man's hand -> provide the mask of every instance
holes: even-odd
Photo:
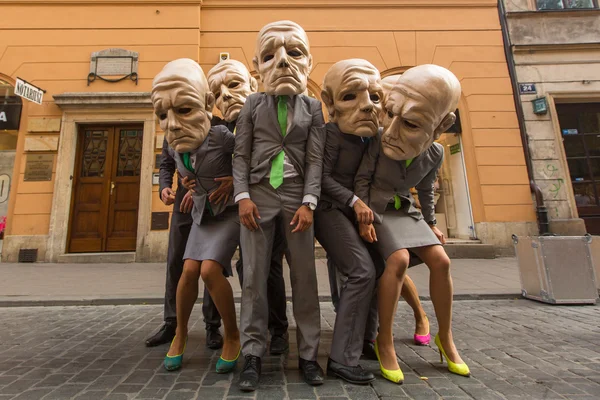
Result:
[[[164,204],[168,206],[173,204],[175,200],[175,192],[170,188],[166,187],[162,190],[161,195],[161,199]]]
[[[189,179],[187,176],[183,178],[181,182],[184,187],[189,191],[195,192],[194,189],[196,185],[196,181],[193,179]]]
[[[362,224],[368,225],[373,223],[374,218],[372,210],[365,204],[362,200],[358,199],[353,206],[356,216],[358,222]]]
[[[182,200],[180,207],[180,212],[185,213],[190,213],[193,207],[192,191],[188,191]]]
[[[292,233],[303,232],[310,228],[312,224],[313,220],[313,212],[308,206],[302,205],[296,212],[290,224],[292,226],[297,225],[292,231]]]
[[[444,235],[436,226],[432,225],[430,225],[430,227],[435,235],[441,243],[442,245],[446,244],[446,239]]]
[[[209,196],[209,201],[213,203],[217,204],[222,201],[225,205],[233,193],[233,176],[225,176],[227,177],[215,178],[215,182],[220,182],[220,186]]]
[[[359,233],[362,239],[370,243],[376,242],[377,240],[376,232],[374,227],[373,224],[361,224],[363,223],[359,224]]]
[[[260,219],[260,217],[257,206],[255,204],[251,199],[247,198],[239,201],[239,212],[240,220],[241,224],[251,231],[256,231],[259,227],[255,219]]]

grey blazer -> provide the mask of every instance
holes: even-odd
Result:
[[[348,207],[354,195],[354,183],[355,177],[366,149],[368,148],[369,138],[363,139],[355,135],[348,134],[341,132],[337,124],[330,122],[325,125],[327,134],[323,164],[322,187],[322,191],[321,202],[330,202],[333,207],[342,209]]]
[[[158,194],[162,201],[161,193],[165,187],[172,188],[173,180],[173,176],[176,170],[176,163],[169,150],[168,142],[164,138],[161,156],[161,160],[159,170],[159,190]],[[180,213],[180,205],[187,191],[187,190],[181,183],[180,177],[178,175],[178,186],[175,195],[175,199],[173,207],[173,213]]]
[[[232,156],[235,143],[235,136],[224,126],[214,126],[210,128],[208,136],[200,147],[190,154],[191,162],[195,172],[189,170],[184,166],[182,155],[169,147],[169,152],[171,156],[175,161],[179,174],[182,178],[187,177],[196,180],[196,184],[195,191],[192,195],[194,206],[192,212],[192,217],[195,223],[200,225],[208,200],[208,196],[221,185],[213,179],[219,177],[232,176]],[[226,204],[221,203],[217,204],[210,202],[210,207],[213,215],[217,215],[223,212],[227,206],[233,205],[233,200],[232,199]]]
[[[380,223],[387,206],[397,193],[403,201],[411,202],[406,214],[418,220],[425,218],[426,223],[435,220],[434,193],[434,185],[439,170],[442,164],[444,152],[442,145],[434,142],[431,147],[414,159],[407,169],[405,161],[395,161],[384,155],[381,149],[381,135],[378,133],[376,140],[372,139],[368,150],[363,159],[355,180],[355,191],[357,196],[370,206],[374,213],[375,220]],[[410,192],[411,187],[417,188],[421,211],[416,208],[414,199]]]
[[[304,95],[296,95],[290,99],[293,110],[293,119],[285,137],[282,136],[277,117],[277,102],[274,96],[263,93],[255,93],[248,97],[237,119],[235,149],[233,163],[234,189],[234,196],[249,191],[249,185],[255,184],[261,181],[270,171],[272,159],[283,149],[297,172],[304,180],[304,195],[310,194],[320,198],[323,153],[325,142],[325,128],[321,105],[319,101]]]

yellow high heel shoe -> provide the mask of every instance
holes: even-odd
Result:
[[[470,376],[470,372],[469,368],[466,363],[458,364],[451,361],[448,357],[442,346],[441,342],[439,338],[439,334],[435,336],[435,343],[439,349],[440,355],[440,362],[443,363],[443,359],[445,358],[448,365],[448,370],[452,373],[462,376],[468,377]]]
[[[404,380],[404,376],[402,371],[400,368],[396,370],[388,370],[384,368],[379,355],[377,339],[375,342],[375,352],[380,365],[381,375],[386,379],[394,383],[398,384],[402,384]]]

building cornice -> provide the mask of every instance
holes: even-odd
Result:
[[[204,0],[202,6],[203,9],[217,8],[221,9],[226,8],[261,9],[264,8],[274,9],[272,8],[372,8],[435,7],[468,7],[472,8],[477,7],[493,8],[497,7],[497,0],[369,0],[331,0],[327,1],[319,0],[219,0]]]
[[[0,0],[0,4],[23,5],[86,5],[117,4],[141,5],[152,4],[179,5],[196,4],[206,8],[242,8],[246,9],[277,8],[368,8],[376,7],[380,8],[393,7],[397,8],[406,7],[497,7],[497,1],[493,0],[331,0],[327,1],[319,0],[17,0]]]
[[[596,50],[600,49],[600,41],[595,43],[580,43],[554,44],[550,43],[544,44],[529,44],[523,45],[513,44],[512,46],[515,53],[551,52],[577,51]]]
[[[515,18],[513,19],[522,18],[554,18],[558,17],[562,18],[571,17],[583,17],[596,15],[600,15],[600,9],[566,9],[562,10],[558,10],[518,11],[506,12],[507,18]]]
[[[204,0],[17,0],[0,0],[0,5],[6,4],[15,5],[101,5],[109,4],[132,5],[143,5],[150,4],[159,5],[163,4],[168,5],[179,5],[194,4],[201,5]]]
[[[143,108],[152,107],[151,96],[151,92],[99,92],[95,93],[91,92],[67,92],[62,94],[58,94],[53,96],[55,104],[64,110],[98,108]]]

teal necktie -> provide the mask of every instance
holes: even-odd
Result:
[[[399,210],[401,207],[401,200],[400,196],[396,195],[394,195],[394,206],[396,210]],[[414,160],[412,159],[408,159],[410,160],[406,160],[406,168],[408,168],[412,162]]]
[[[284,163],[284,152],[282,149],[273,160],[270,173],[270,183],[273,188],[276,189],[283,183]],[[285,137],[287,132],[287,96],[279,96],[278,103],[278,121],[280,126],[281,132],[283,137]]]

